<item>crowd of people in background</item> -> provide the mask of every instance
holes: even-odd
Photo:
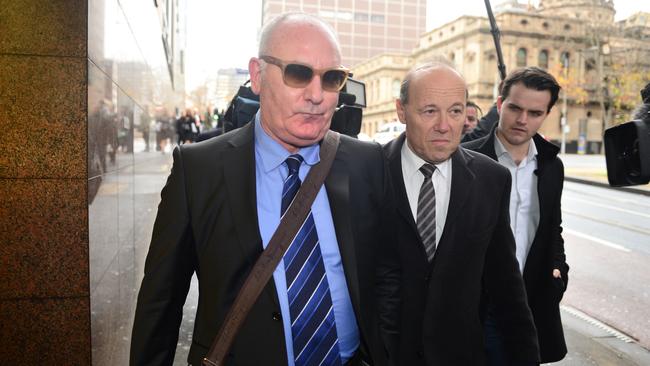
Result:
[[[201,133],[218,130],[223,124],[223,112],[216,109],[202,113],[195,109],[187,109],[183,115],[178,111],[170,111],[164,107],[158,107],[151,109],[146,105],[141,108],[135,108],[131,106],[122,106],[118,107],[111,101],[107,99],[101,99],[89,115],[89,148],[88,161],[91,172],[95,175],[99,175],[109,170],[109,165],[115,165],[118,153],[149,152],[155,140],[155,150],[164,153],[171,152],[173,146],[192,143],[200,139]]]

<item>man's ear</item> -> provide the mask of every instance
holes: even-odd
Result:
[[[251,84],[251,89],[255,94],[259,95],[260,93],[262,76],[261,75],[262,70],[261,69],[261,60],[253,56],[249,61],[249,72]]]
[[[499,95],[497,98],[496,104],[497,106],[497,111],[500,116],[501,113],[502,105],[503,101],[502,96]]]
[[[396,99],[396,108],[399,121],[403,123],[404,124],[406,124],[406,120],[404,107],[400,99]]]

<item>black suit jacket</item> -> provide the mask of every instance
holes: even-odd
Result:
[[[451,157],[452,169],[451,191],[445,226],[432,263],[428,263],[407,198],[402,171],[401,150],[405,140],[405,133],[384,147],[393,179],[399,216],[397,221],[402,272],[402,318],[400,350],[400,365],[428,365],[479,366],[485,363],[481,307],[482,290],[486,289],[495,295],[497,317],[507,326],[508,336],[505,341],[514,347],[516,361],[538,361],[538,348],[535,329],[530,311],[527,305],[523,282],[517,266],[514,239],[510,230],[508,216],[509,196],[511,179],[507,170],[485,156],[459,148]]]
[[[254,122],[245,127],[200,143],[182,146],[174,151],[174,166],[162,192],[136,311],[131,346],[131,365],[171,365],[176,347],[183,306],[192,275],[195,270],[199,281],[199,300],[188,362],[198,365],[210,346],[241,286],[262,251],[262,244],[257,221],[254,149]],[[398,299],[399,271],[396,253],[389,253],[394,238],[389,225],[392,215],[392,191],[380,146],[342,136],[333,164],[325,183],[347,283],[361,336],[361,347],[378,366],[387,363],[387,350],[379,336],[380,326],[392,336],[396,333],[396,321],[389,318],[395,314]],[[230,350],[226,365],[287,365],[287,359],[284,333],[274,281],[271,279],[252,308]]]
[[[538,179],[537,189],[540,208],[540,222],[525,264],[523,276],[527,292],[528,300],[537,328],[541,362],[553,362],[563,359],[567,352],[560,316],[559,304],[568,283],[568,273],[569,267],[566,262],[563,239],[561,235],[561,197],[563,188],[564,174],[563,164],[557,156],[560,149],[537,134],[532,138],[538,152],[537,161],[538,167],[535,173]],[[498,160],[494,149],[495,127],[490,134],[480,139],[464,144],[466,148],[482,153],[493,159]],[[556,279],[551,276],[554,268],[560,269],[562,279]]]

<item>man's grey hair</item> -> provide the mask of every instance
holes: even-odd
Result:
[[[287,23],[297,22],[312,24],[320,27],[328,33],[336,47],[340,56],[340,47],[337,35],[333,27],[321,18],[306,13],[298,12],[288,12],[274,18],[263,27],[260,34],[260,39],[258,53],[258,57],[264,55],[269,55],[271,45],[272,45],[271,41],[274,33],[280,25]]]
[[[448,68],[454,71],[460,75],[460,74],[454,66],[446,57],[442,56],[434,56],[428,61],[424,63],[419,64],[410,69],[404,78],[401,84],[399,97],[400,101],[403,105],[407,105],[409,98],[409,87],[412,79],[415,74],[419,72],[437,68]]]

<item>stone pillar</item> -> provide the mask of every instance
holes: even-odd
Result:
[[[88,236],[87,164],[87,2],[70,0],[52,1],[27,0],[23,1],[0,0],[0,147],[0,355],[3,364],[90,365],[91,351]]]

